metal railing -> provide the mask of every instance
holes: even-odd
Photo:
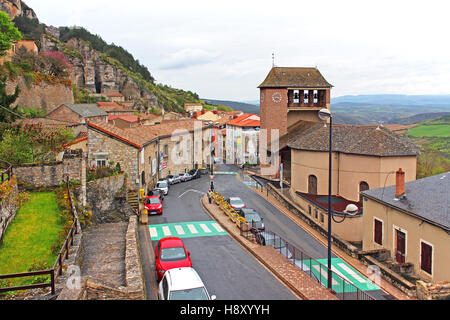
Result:
[[[6,164],[6,170],[0,172],[0,184],[1,184],[5,181],[10,181],[13,175],[13,166],[8,162],[0,159],[0,163],[2,163]]]
[[[261,245],[271,246],[292,263],[324,287],[327,288],[327,281],[328,269],[325,265],[314,259],[274,232],[265,230],[261,231],[257,229],[252,225],[241,223],[240,232],[241,236],[242,236]],[[332,270],[332,292],[341,300],[376,300],[372,296],[357,287]]]
[[[45,270],[30,272],[12,274],[0,275],[0,280],[5,279],[20,278],[43,275],[50,275],[50,282],[43,282],[34,284],[12,287],[0,288],[0,293],[7,292],[40,288],[51,288],[51,294],[55,296],[56,290],[56,277],[62,275],[63,269],[63,261],[68,258],[70,254],[70,248],[73,244],[75,235],[79,233],[78,226],[78,219],[75,213],[74,207],[70,190],[69,178],[67,177],[66,184],[71,213],[73,218],[73,223],[58,254],[57,258],[51,270]]]

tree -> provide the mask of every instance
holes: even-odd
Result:
[[[6,130],[3,134],[3,139],[0,143],[0,158],[14,164],[37,163],[53,161],[58,153],[63,150],[63,146],[74,139],[74,135],[71,129],[63,128],[52,128],[44,127],[40,124],[25,124],[23,127]]]
[[[18,106],[12,107],[11,105],[15,102],[19,95],[20,91],[18,86],[16,86],[14,94],[10,95],[6,94],[6,77],[0,77],[0,122],[9,123],[14,122],[18,117],[19,110],[18,112]]]
[[[0,11],[0,56],[5,56],[7,50],[11,49],[11,43],[19,40],[23,37],[20,32],[11,21],[9,15],[2,11]]]

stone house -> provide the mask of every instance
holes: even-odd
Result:
[[[108,122],[115,126],[123,129],[136,127],[140,125],[141,121],[140,122],[140,117],[135,115],[110,115],[108,118]]]
[[[110,115],[134,115],[137,111],[133,109],[123,106],[115,102],[98,102],[96,103],[98,107],[106,112]]]
[[[414,181],[416,177],[417,156],[420,149],[410,141],[383,128],[375,126],[363,126],[333,125],[332,188],[332,208],[335,216],[340,216],[339,220],[345,216],[344,222],[334,224],[333,231],[347,241],[361,243],[363,235],[362,204],[361,191],[388,186],[395,184],[395,171],[400,166],[407,170],[406,181]],[[325,128],[323,124],[304,121],[301,126],[291,132],[290,138],[286,144],[290,157],[289,162],[282,163],[290,170],[290,195],[316,223],[326,230],[328,229],[328,204],[329,128]],[[356,205],[358,212],[354,217],[345,213],[346,207],[350,204]]]
[[[395,174],[396,182],[393,186],[378,188],[362,192],[364,208],[363,225],[363,251],[385,249],[389,251],[392,258],[397,264],[413,264],[415,274],[428,281],[437,282],[450,281],[450,209],[449,203],[450,187],[450,172],[437,175],[405,183],[408,174],[406,170],[399,169]]]
[[[119,103],[124,102],[125,102],[125,97],[120,92],[116,92],[112,91],[114,92],[105,92],[101,94],[107,97],[107,98],[113,102]]]
[[[184,106],[184,110],[189,113],[198,112],[203,110],[203,105],[200,103],[185,103]]]
[[[142,126],[126,129],[122,129],[107,123],[99,122],[88,122],[88,165],[104,166],[110,161],[120,163],[122,170],[128,174],[130,189],[146,189],[153,188],[159,179],[173,173],[183,173],[201,163],[204,151],[209,144],[202,140],[209,135],[201,122],[190,120],[182,120],[178,121],[166,121],[158,125],[150,126]],[[200,156],[195,153],[198,149]],[[184,152],[188,154],[180,154]]]
[[[62,120],[74,121],[85,124],[90,121],[102,121],[106,123],[108,122],[108,113],[98,107],[97,104],[62,104],[54,110],[47,115],[47,118]]]
[[[12,48],[7,51],[5,56],[0,57],[0,65],[6,62],[7,62],[11,61],[14,56],[16,55],[17,51],[21,49],[25,49],[28,52],[33,53],[37,55],[39,52],[38,48],[35,41],[31,40],[19,40],[18,42],[12,43]]]

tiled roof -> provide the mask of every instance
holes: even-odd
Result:
[[[109,121],[116,120],[114,119],[119,119],[132,123],[137,122],[139,121],[139,117],[135,115],[110,115],[108,118]]]
[[[137,148],[141,149],[143,144],[148,141],[139,135],[135,134],[131,134],[131,133],[125,130],[104,122],[96,121],[88,122],[88,126],[112,136],[120,140]]]
[[[227,125],[243,127],[259,127],[260,125],[260,117],[256,114],[248,114],[246,113],[234,119],[227,122]]]
[[[123,95],[119,92],[104,92],[106,93],[101,93],[104,95],[108,97],[123,97]]]
[[[417,156],[420,152],[420,148],[409,140],[393,133],[383,127],[371,126],[361,126],[333,124],[333,151],[338,152],[353,154],[387,157],[392,156]],[[329,128],[320,123],[312,124],[298,128],[298,135],[294,132],[288,146],[293,149],[316,151],[329,151]]]
[[[360,192],[365,196],[376,201],[387,204],[420,219],[424,219],[429,222],[449,231],[450,227],[450,172],[446,172],[441,174],[405,183],[405,197],[399,200],[395,200],[396,186],[393,186]]]
[[[263,88],[270,87],[274,88],[279,87],[289,87],[312,88],[330,88],[333,86],[327,82],[318,69],[314,68],[301,68],[293,67],[295,68],[283,67],[275,67],[271,69],[268,75],[264,81],[258,88]]]
[[[21,119],[16,121],[16,123],[20,123],[24,125],[27,124],[40,124],[45,127],[64,127],[81,125],[80,123],[73,121],[56,119],[48,118],[34,118],[32,119]]]
[[[108,114],[103,110],[98,107],[97,104],[63,104],[66,106],[74,112],[85,118],[103,116],[108,116]]]
[[[137,110],[127,108],[118,104],[119,103],[113,102],[98,102],[96,103],[99,108],[107,112],[134,112]]]

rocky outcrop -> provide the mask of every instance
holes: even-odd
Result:
[[[0,0],[0,10],[5,12],[9,14],[12,20],[13,19],[17,17],[24,17],[22,16],[32,19],[37,19],[37,17],[34,11],[23,2],[20,0]]]
[[[62,104],[65,103],[73,104],[74,100],[72,87],[62,84],[49,84],[44,82],[38,85],[34,84],[27,85],[23,77],[19,77],[16,79],[7,81],[6,89],[8,94],[12,94],[18,84],[20,91],[20,93],[14,105],[24,106],[30,108],[35,108],[42,107],[48,113],[52,111]]]

